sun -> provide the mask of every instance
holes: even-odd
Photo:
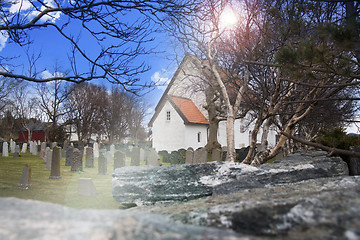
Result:
[[[221,27],[224,28],[230,28],[235,26],[238,22],[238,17],[237,15],[232,8],[228,7],[226,7],[223,11],[221,15],[220,16],[219,22]]]

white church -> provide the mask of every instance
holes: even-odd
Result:
[[[209,125],[207,110],[204,107],[206,103],[205,91],[196,91],[196,83],[199,83],[203,77],[198,69],[198,59],[192,55],[186,55],[171,80],[158,103],[155,109],[155,112],[148,125],[152,128],[152,144],[156,151],[166,150],[167,152],[178,150],[182,148],[186,149],[190,147],[194,149],[206,146],[208,137]],[[240,148],[249,146],[251,137],[252,123],[248,124],[245,119],[239,119],[235,120],[235,148]],[[221,146],[226,146],[226,121],[219,122],[218,136],[218,140]],[[276,134],[275,130],[271,129],[268,136],[268,144],[270,148],[276,144]],[[258,136],[258,141],[260,141],[262,132],[260,128]]]

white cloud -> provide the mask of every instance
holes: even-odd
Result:
[[[65,74],[60,72],[56,72],[53,74],[48,70],[44,70],[41,74],[41,78],[44,79],[46,79],[54,77],[62,77],[66,76]]]
[[[9,7],[9,12],[14,14],[20,12],[24,13],[23,14],[28,16],[28,18],[32,18],[31,19],[39,14],[39,12],[44,10],[48,7],[54,8],[57,7],[53,0],[45,0],[44,3],[46,6],[38,4],[37,8],[39,9],[40,7],[40,11],[34,8],[34,7],[30,2],[29,0],[19,0],[14,3],[13,2],[10,8]],[[54,12],[44,16],[39,20],[42,22],[49,21],[54,22],[58,19],[60,18],[61,13],[59,12]]]
[[[164,69],[163,68],[162,72],[156,71],[151,77],[151,81],[153,81],[158,88],[158,89],[163,90],[165,90],[170,81],[170,78],[168,77],[169,73]]]
[[[32,4],[27,0],[19,0],[14,3],[13,2],[9,10],[10,13],[16,13],[22,11],[28,10],[28,9],[32,8]]]
[[[4,47],[5,47],[7,39],[8,39],[8,34],[4,31],[0,31],[0,50],[1,52]]]

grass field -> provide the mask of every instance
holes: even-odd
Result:
[[[26,153],[15,159],[10,153],[8,158],[0,156],[0,197],[13,197],[25,199],[30,199],[56,203],[75,208],[108,209],[117,209],[120,204],[113,199],[112,194],[111,176],[113,172],[113,165],[108,165],[108,175],[98,175],[97,159],[95,159],[95,168],[83,168],[83,172],[70,172],[71,166],[65,166],[65,157],[61,161],[61,179],[49,179],[50,171],[45,170],[46,165],[38,155],[34,157],[31,153]],[[94,196],[82,196],[78,194],[78,178],[91,178],[97,190],[98,194]],[[31,182],[32,188],[28,190],[22,190],[18,188],[23,168],[25,164],[31,165]]]

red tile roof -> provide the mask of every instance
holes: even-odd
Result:
[[[170,97],[174,104],[175,104],[186,119],[187,123],[200,124],[209,124],[209,122],[201,112],[191,100],[183,98],[171,96]]]

